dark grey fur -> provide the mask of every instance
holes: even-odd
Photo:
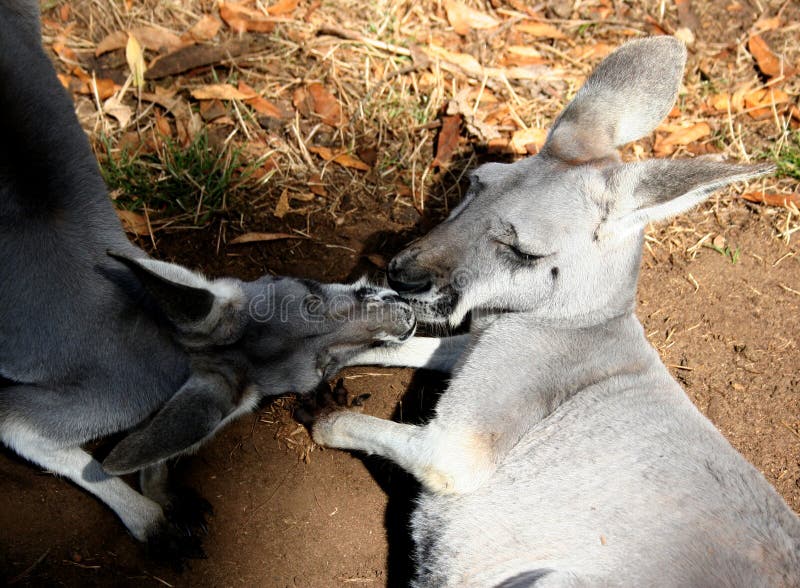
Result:
[[[399,341],[412,333],[415,321],[409,306],[390,291],[365,285],[327,285],[301,280],[266,277],[247,283],[232,279],[212,280],[175,265],[152,260],[125,238],[83,130],[40,42],[37,1],[5,0],[0,1],[0,440],[22,456],[85,487],[114,509],[137,540],[147,540],[171,531],[163,512],[171,499],[163,487],[165,460],[195,448],[233,417],[252,408],[266,395],[310,391],[354,354],[370,346]],[[111,452],[103,467],[79,447],[89,440],[138,427]],[[114,476],[142,469],[143,497]]]

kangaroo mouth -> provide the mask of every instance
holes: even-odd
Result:
[[[442,288],[438,288],[434,286],[429,287],[419,294],[404,292],[400,296],[411,305],[418,320],[421,324],[439,325],[448,322],[459,301],[459,293],[453,286],[449,285]]]

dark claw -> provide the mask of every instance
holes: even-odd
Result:
[[[188,488],[182,488],[172,491],[172,497],[164,512],[168,520],[176,526],[184,530],[185,534],[190,536],[198,532],[205,536],[208,532],[206,517],[213,514],[213,508],[210,503],[192,489]]]
[[[200,538],[187,533],[176,525],[165,520],[147,542],[147,555],[153,559],[170,565],[178,572],[183,571],[187,559],[206,559],[207,555],[202,548]]]
[[[348,402],[348,392],[344,385],[344,381],[341,377],[336,383],[332,391],[329,383],[323,382],[319,385],[314,393],[300,397],[300,405],[294,410],[294,418],[300,423],[309,428],[321,417],[334,411],[355,406],[363,406],[364,401],[369,398],[371,394],[362,394]]]

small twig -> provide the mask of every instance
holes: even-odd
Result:
[[[410,49],[366,37],[358,33],[341,28],[329,25],[323,25],[318,29],[317,34],[322,35],[329,35],[366,44],[373,47],[401,55],[412,57],[412,52]]]
[[[51,549],[49,548],[41,555],[29,566],[19,574],[8,581],[8,585],[10,586],[15,584],[26,578],[48,555]]]

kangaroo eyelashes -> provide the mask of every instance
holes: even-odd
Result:
[[[508,250],[510,252],[519,260],[527,263],[531,263],[539,260],[547,255],[540,255],[526,252],[520,249],[516,246],[508,243],[499,242],[501,246]]]

